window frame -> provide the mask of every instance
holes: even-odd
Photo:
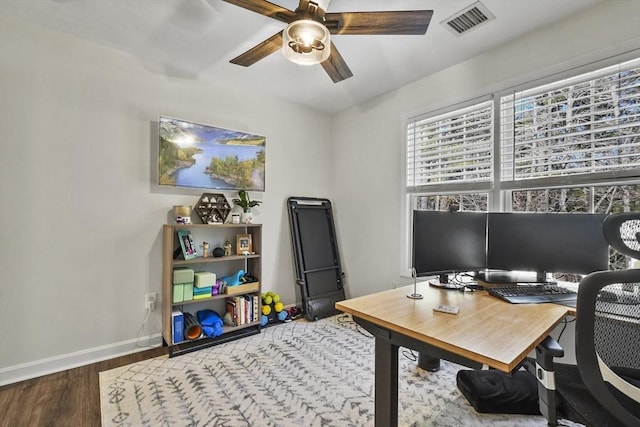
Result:
[[[636,67],[640,67],[640,57],[637,52],[633,52],[631,57],[628,53],[607,60],[549,75],[516,87],[509,87],[495,91],[490,94],[406,118],[403,122],[404,144],[403,205],[401,275],[411,277],[411,247],[412,213],[420,196],[446,195],[486,192],[488,197],[487,203],[488,211],[512,211],[512,192],[532,190],[543,188],[594,187],[605,185],[640,185],[640,170],[623,170],[594,173],[502,181],[502,130],[503,122],[501,100],[505,97],[520,92],[530,91],[545,85],[560,85],[562,81],[567,81],[587,74],[602,75],[604,70],[630,62]],[[494,148],[492,179],[489,183],[444,183],[409,189],[407,178],[408,168],[407,164],[408,134],[408,124],[419,118],[423,119],[449,113],[488,100],[493,100],[493,150]],[[640,126],[640,117],[637,124]]]
[[[404,186],[405,190],[412,187],[413,192],[422,192],[426,191],[430,192],[434,189],[440,188],[453,189],[458,188],[465,190],[471,188],[475,190],[486,190],[491,188],[495,179],[495,137],[496,127],[495,102],[492,96],[484,96],[484,97],[473,99],[444,108],[439,109],[409,117],[404,122],[404,171],[403,175],[405,181]],[[407,160],[409,157],[409,128],[419,121],[439,121],[450,116],[453,112],[463,112],[466,114],[477,109],[475,107],[493,103],[493,108],[491,120],[492,127],[491,132],[491,136],[493,139],[493,152],[491,152],[493,166],[487,179],[474,180],[470,181],[442,182],[424,185],[416,184],[415,179],[416,174],[415,167],[409,168]],[[410,171],[413,171],[414,180],[413,185],[409,185],[409,177]],[[415,138],[413,144],[413,157],[415,162]]]

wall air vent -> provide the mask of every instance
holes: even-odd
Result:
[[[441,22],[441,24],[457,35],[462,35],[470,30],[495,19],[495,16],[488,10],[486,6],[479,1],[477,1]]]

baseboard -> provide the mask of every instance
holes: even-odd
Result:
[[[6,385],[81,366],[161,346],[162,344],[162,337],[160,333],[112,344],[92,348],[72,353],[65,354],[54,357],[35,361],[0,369],[0,386]]]

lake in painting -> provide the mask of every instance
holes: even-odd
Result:
[[[265,159],[266,137],[194,123],[166,117],[159,117],[159,137],[160,141],[159,160],[159,184],[180,187],[204,188],[209,189],[265,191]]]

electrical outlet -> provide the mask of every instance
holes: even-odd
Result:
[[[156,300],[157,296],[155,292],[151,292],[153,293],[149,293],[145,294],[145,309],[152,311],[155,309]]]

